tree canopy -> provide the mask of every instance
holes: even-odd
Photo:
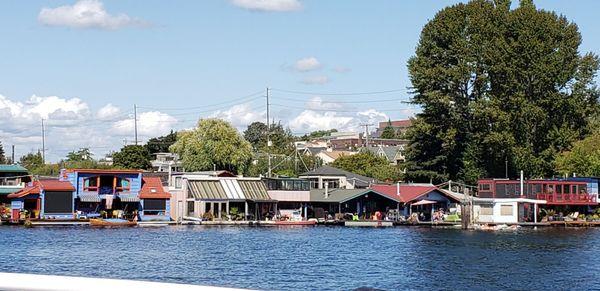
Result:
[[[295,149],[293,144],[295,139],[290,130],[285,128],[279,123],[272,123],[270,127],[270,133],[269,138],[273,145],[267,149],[267,129],[267,125],[261,122],[252,122],[244,132],[244,137],[251,145],[255,152],[268,152],[275,154],[289,154]]]
[[[378,156],[370,152],[362,152],[352,155],[342,156],[336,159],[332,164],[333,167],[339,168],[347,171],[377,179],[381,181],[394,182],[398,181],[402,179],[402,172],[398,167],[391,165],[387,159]]]
[[[300,139],[303,140],[309,140],[322,137],[331,135],[331,134],[339,131],[336,129],[332,129],[328,130],[320,130],[311,132],[308,134],[303,135]]]
[[[595,132],[595,133],[578,142],[575,142],[571,150],[561,153],[556,160],[556,169],[558,173],[567,176],[574,174],[581,176],[593,176],[597,177],[600,176],[600,132]]]
[[[68,153],[65,161],[68,162],[74,162],[91,161],[93,160],[92,156],[93,156],[89,149],[90,148],[82,148],[76,151],[72,151]]]
[[[125,145],[120,151],[113,154],[113,166],[120,168],[131,169],[149,169],[151,166],[150,160],[151,160],[150,154],[145,146],[139,145]]]
[[[192,130],[179,132],[177,140],[170,148],[171,151],[179,155],[186,170],[193,171],[212,170],[214,166],[219,170],[227,170],[232,172],[241,174],[246,171],[252,158],[252,147],[250,143],[243,138],[232,125],[225,121],[218,119],[201,119],[196,128]]]
[[[409,60],[408,67],[414,95],[412,101],[423,108],[408,133],[410,141],[407,151],[409,178],[416,181],[462,180],[471,183],[482,176],[503,177],[506,159],[510,176],[514,177],[522,169],[527,176],[548,176],[554,173],[555,158],[559,152],[569,148],[573,142],[583,138],[589,133],[589,117],[597,114],[599,93],[594,80],[599,64],[597,56],[590,53],[579,55],[581,37],[576,24],[553,12],[537,10],[531,1],[522,1],[518,8],[511,10],[509,0],[490,1],[477,0],[464,4],[459,4],[443,9],[423,28],[415,55]]]
[[[392,125],[391,120],[388,120],[388,124],[387,125],[384,129],[381,135],[381,138],[386,139],[393,139],[397,137],[396,133]]]
[[[6,157],[5,154],[5,152],[2,144],[0,141],[0,164],[6,164],[8,162]]]
[[[151,138],[148,141],[145,146],[150,155],[163,152],[169,152],[169,147],[176,142],[177,133],[172,130],[169,134],[163,136]]]

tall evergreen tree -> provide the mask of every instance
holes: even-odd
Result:
[[[554,173],[554,160],[558,152],[569,148],[572,143],[589,133],[589,117],[598,112],[598,91],[593,80],[598,68],[598,57],[592,54],[579,55],[578,50],[582,40],[577,25],[554,13],[536,9],[532,1],[522,1],[518,8],[511,10],[509,0],[476,0],[465,4],[459,4],[443,9],[423,29],[415,56],[410,59],[408,66],[414,94],[413,103],[423,107],[408,134],[410,142],[407,152],[410,179],[417,181],[456,179],[472,182],[483,176],[503,177],[507,160],[509,176],[516,176],[519,170],[524,170],[527,176],[546,176]]]
[[[6,164],[7,162],[7,158],[6,158],[4,149],[2,144],[0,141],[0,164]]]

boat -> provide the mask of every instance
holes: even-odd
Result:
[[[393,221],[379,220],[352,220],[350,221],[345,221],[344,224],[345,226],[364,227],[392,227],[393,225]]]
[[[110,227],[114,226],[119,227],[123,227],[136,226],[138,222],[121,219],[90,219],[90,224],[91,226],[104,227]]]
[[[317,224],[317,221],[313,220],[303,221],[292,221],[286,220],[288,221],[275,221],[275,225],[279,225],[283,226],[292,225],[304,226],[315,225]]]

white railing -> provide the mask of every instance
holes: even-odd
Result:
[[[142,290],[147,291],[158,290],[163,291],[167,290],[188,291],[211,290],[241,290],[236,289],[217,287],[194,285],[140,281],[128,280],[95,278],[77,277],[27,274],[11,273],[0,273],[0,290],[44,291],[73,290],[97,291],[116,290],[124,290],[131,291]]]

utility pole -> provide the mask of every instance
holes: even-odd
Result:
[[[365,126],[365,130],[366,138],[365,147],[368,148],[369,146],[369,129],[368,131],[369,126],[373,125],[374,124],[365,123],[364,124],[360,124],[361,126]]]
[[[45,163],[45,133],[44,120],[42,117],[41,121],[42,139],[42,161],[44,165]]]
[[[267,177],[271,177],[272,175],[272,167],[271,163],[272,163],[271,159],[270,150],[271,143],[270,138],[270,129],[269,108],[270,107],[269,100],[270,94],[270,90],[267,86],[266,91],[266,109],[267,129],[267,146],[268,166],[268,172]]]
[[[12,148],[11,163],[14,164],[16,164],[15,159],[15,146],[13,143]]]
[[[137,123],[137,107],[135,103],[134,106],[134,129],[135,141],[135,145],[138,145],[138,140]]]
[[[505,159],[505,178],[508,178],[508,160],[506,156]]]

